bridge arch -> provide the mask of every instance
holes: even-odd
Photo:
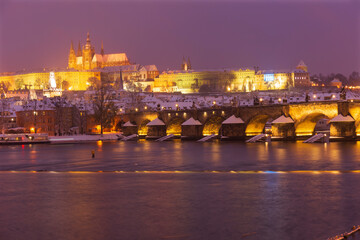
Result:
[[[223,117],[215,115],[209,117],[205,123],[203,129],[203,134],[204,136],[214,134],[218,135],[223,121],[225,120]]]
[[[167,124],[166,135],[173,134],[176,136],[180,136],[181,134],[181,125],[185,120],[183,118],[179,117],[172,117]]]
[[[264,132],[265,125],[266,123],[270,118],[270,116],[268,115],[258,115],[250,119],[250,120],[247,125],[246,128],[245,132],[246,136],[254,136],[260,134]]]
[[[297,122],[295,124],[295,132],[296,136],[304,136],[313,135],[314,133],[315,127],[319,120],[322,119],[331,119],[330,117],[325,114],[321,112],[314,112],[316,113],[312,113],[304,117]]]

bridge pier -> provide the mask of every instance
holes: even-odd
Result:
[[[202,130],[203,130],[203,126],[201,125],[182,125],[181,128],[181,135],[182,139],[187,140],[195,140],[199,139],[203,137]]]
[[[355,121],[351,116],[351,115],[344,116],[340,113],[339,115],[330,120],[330,136],[332,137],[336,137],[343,138],[346,140],[352,140],[354,139],[356,135],[355,126]]]
[[[138,132],[138,127],[136,126],[124,126],[123,125],[122,130],[124,136],[129,136],[135,134],[139,133]]]
[[[278,139],[279,140],[295,140],[295,127],[294,123],[275,123],[271,125],[272,133],[272,139],[274,140]]]
[[[245,139],[245,124],[243,123],[239,124],[222,124],[221,129],[221,135],[230,139]]]
[[[330,122],[330,136],[333,137],[337,137],[346,139],[350,140],[354,139],[356,135],[355,132],[355,122]]]
[[[148,130],[146,138],[155,138],[153,139],[159,138],[165,136],[166,136],[166,127],[167,126],[163,125],[150,126],[152,125],[148,126]]]

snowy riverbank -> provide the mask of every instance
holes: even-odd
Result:
[[[103,136],[99,135],[82,135],[62,136],[53,136],[49,137],[50,143],[69,143],[93,141],[97,141],[102,140],[100,141],[118,140],[122,135],[119,133],[105,133],[107,134],[103,134]]]

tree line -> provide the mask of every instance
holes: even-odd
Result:
[[[360,85],[360,76],[359,72],[353,71],[348,77],[340,73],[331,73],[327,75],[321,74],[315,74],[311,76],[311,80],[315,82],[320,82],[326,84],[324,85],[329,85],[332,80],[337,79],[341,81],[343,85],[356,86]]]

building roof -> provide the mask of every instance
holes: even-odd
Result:
[[[173,74],[188,73],[205,72],[228,72],[243,71],[254,71],[254,68],[248,67],[243,67],[239,68],[232,68],[214,69],[198,69],[192,70],[194,69],[186,70],[167,70],[162,72],[162,74]]]
[[[114,66],[109,67],[105,67],[100,70],[102,72],[110,72],[121,71],[125,72],[130,71],[128,72],[135,71],[139,71],[137,70],[141,67],[140,66],[139,64],[132,64],[130,65]]]
[[[103,56],[100,54],[94,54],[92,61],[92,62],[96,63],[94,62],[103,62]]]
[[[155,66],[157,65],[146,65],[143,67],[147,70],[145,71],[158,71],[157,67]]]
[[[111,54],[103,55],[103,61],[106,62],[121,62],[128,61],[128,59],[125,53],[114,53],[116,54]]]
[[[133,124],[129,121],[127,122],[122,126],[127,127],[128,127],[137,126]]]
[[[344,116],[341,114],[338,115],[329,121],[332,122],[352,122],[356,121],[351,117],[351,115]]]
[[[335,83],[342,83],[339,79],[335,78],[330,82]]]
[[[298,65],[297,67],[307,67],[305,64],[303,60],[301,60]]]
[[[196,120],[192,117],[190,118],[180,125],[186,126],[189,125],[203,125],[197,120]]]
[[[242,124],[245,122],[240,118],[235,117],[235,115],[233,115],[231,116],[221,123],[224,124]]]
[[[276,123],[274,124],[283,123],[294,123],[294,122],[290,117],[286,117],[283,115],[271,122],[273,124]]]
[[[155,119],[147,124],[146,126],[162,126],[166,124],[163,122],[163,121],[158,118]]]

